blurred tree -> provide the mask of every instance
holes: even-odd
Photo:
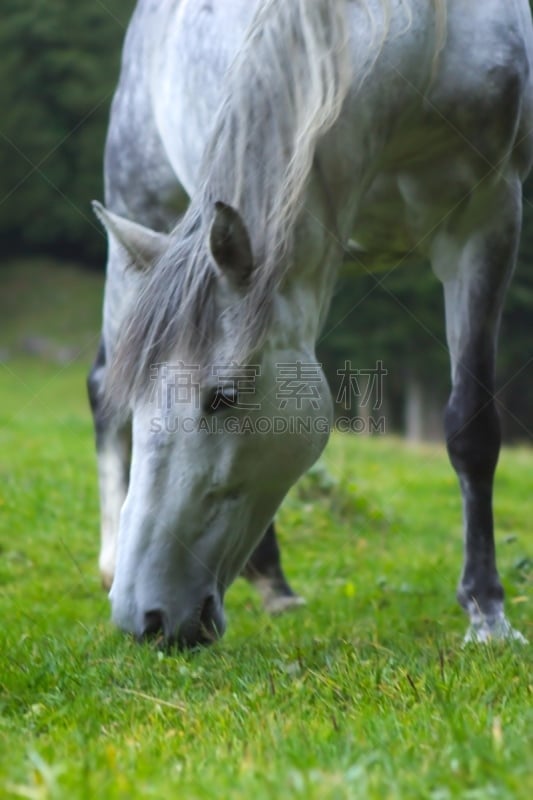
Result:
[[[369,369],[380,359],[388,371],[385,381],[386,412],[389,429],[410,432],[414,436],[435,437],[441,428],[440,420],[450,387],[449,364],[445,333],[442,288],[427,264],[410,263],[373,275],[353,275],[353,268],[348,265],[337,286],[328,320],[318,347],[319,358],[324,364],[335,395],[339,379],[337,369],[348,359],[355,368]],[[533,177],[525,184],[523,233],[517,268],[509,289],[504,309],[497,366],[500,410],[507,439],[533,440]],[[359,411],[355,405],[352,411],[356,415]]]
[[[123,37],[135,0],[79,0],[37,0],[24,4],[17,0],[2,0],[0,83],[0,231],[4,253],[28,251],[71,257],[104,268],[105,239],[89,208],[90,199],[102,197],[102,157],[110,100],[116,83]],[[403,430],[407,421],[423,433],[432,432],[449,388],[449,370],[444,331],[441,287],[426,265],[408,265],[373,276],[344,274],[340,279],[318,353],[327,366],[334,394],[340,385],[337,370],[349,359],[355,367],[370,368],[380,359],[388,371],[385,387],[389,428]],[[533,374],[531,340],[533,312],[533,181],[526,185],[523,242],[517,272],[509,292],[502,329],[499,368],[502,404],[511,411],[503,416],[507,434],[525,439],[533,428]]]
[[[385,411],[389,430],[405,430],[408,418],[412,418],[415,428],[411,432],[413,436],[439,436],[435,428],[435,415],[439,426],[439,413],[435,414],[435,408],[443,405],[449,381],[449,364],[446,344],[441,286],[425,262],[409,262],[373,275],[353,275],[349,264],[338,285],[333,300],[330,315],[319,344],[318,354],[324,364],[334,393],[338,380],[336,364],[349,360],[355,368],[370,369],[380,360],[388,373],[384,380]],[[355,406],[352,410],[357,415],[361,410]]]
[[[502,320],[501,342],[498,365],[500,408],[507,438],[533,441],[533,187],[533,174],[526,183],[524,189],[524,212],[521,244],[516,272],[510,286]]]
[[[108,0],[104,3],[90,1],[73,3],[68,0],[35,0],[30,4],[22,4],[16,0],[3,0],[0,30],[0,106],[3,111],[0,126],[0,228],[4,251],[37,250],[59,255],[73,255],[85,261],[103,260],[105,243],[100,228],[93,219],[88,201],[102,196],[102,155],[109,105],[117,77],[122,39],[134,0]]]

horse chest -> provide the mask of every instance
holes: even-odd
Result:
[[[439,53],[431,42],[433,25],[427,16],[402,33],[391,30],[391,37],[383,46],[371,78],[353,93],[353,100],[342,123],[337,152],[341,151],[343,136],[347,154],[338,173],[352,176],[351,228],[350,233],[368,254],[401,253],[416,251],[425,256],[430,248],[433,232],[461,217],[463,226],[471,214],[479,214],[499,177],[510,170],[524,176],[530,166],[532,105],[527,48],[518,21],[509,10],[509,25],[502,25],[501,8],[494,14],[497,3],[487,3],[483,14],[458,15],[454,2],[448,4],[448,28]],[[346,178],[339,177],[339,185],[346,185]]]

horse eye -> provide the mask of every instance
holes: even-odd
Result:
[[[219,386],[210,395],[206,408],[206,413],[212,413],[236,406],[238,402],[238,394],[235,386]]]

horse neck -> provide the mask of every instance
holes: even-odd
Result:
[[[310,181],[303,207],[295,226],[291,259],[282,284],[279,290],[277,322],[280,322],[287,336],[293,344],[299,344],[309,350],[313,350],[326,318],[342,258],[343,248],[337,226],[337,220],[324,181],[315,172]]]

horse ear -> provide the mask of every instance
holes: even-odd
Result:
[[[98,202],[93,200],[92,206],[95,214],[105,228],[109,237],[113,238],[118,244],[124,248],[131,257],[133,267],[142,270],[150,268],[154,263],[165,251],[168,245],[169,236],[154,231],[111,212]]]
[[[245,225],[239,213],[231,206],[219,201],[215,203],[215,215],[210,229],[209,244],[212,255],[216,263],[235,288],[244,288],[247,284],[254,267],[252,250],[249,235]]]

